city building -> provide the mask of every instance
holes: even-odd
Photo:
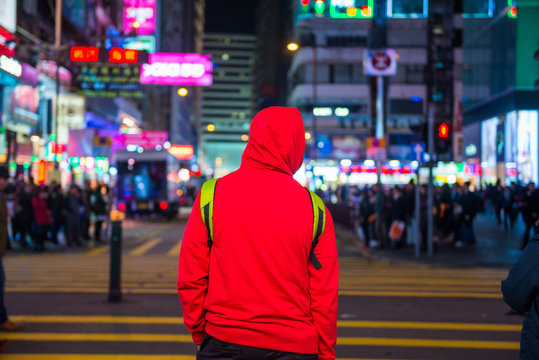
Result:
[[[539,77],[539,28],[536,23],[539,18],[539,4],[535,1],[487,0],[471,2],[472,7],[463,10],[469,14],[464,18],[463,43],[463,90],[464,94],[463,111],[463,140],[462,145],[464,156],[467,162],[482,169],[481,175],[483,183],[494,183],[499,180],[503,184],[508,184],[514,181],[526,182],[539,180],[538,155],[538,125],[539,95],[537,84]]]
[[[255,35],[218,33],[206,33],[203,42],[203,54],[210,54],[214,65],[213,76],[213,86],[202,89],[201,117],[202,135],[200,159],[207,168],[203,170],[215,176],[219,176],[235,170],[239,167],[242,153],[248,140],[249,129],[253,114],[252,98],[253,94],[253,83],[252,76],[256,45],[256,39]]]
[[[459,90],[459,77],[453,74],[461,66],[458,45],[452,42],[458,32],[459,15],[442,0],[329,0],[325,1],[299,0],[292,2],[293,14],[292,33],[299,47],[290,55],[292,59],[288,74],[289,86],[288,104],[301,110],[305,122],[307,144],[307,157],[315,162],[319,168],[317,172],[334,181],[338,178],[357,183],[373,183],[377,181],[376,169],[372,169],[372,160],[382,160],[387,165],[382,170],[382,181],[402,183],[410,180],[410,163],[416,158],[411,146],[414,141],[427,141],[426,124],[429,99],[436,109],[436,103],[443,102],[445,120],[452,128],[456,116],[453,110],[458,107],[457,95],[453,93]],[[447,72],[437,77],[445,79],[442,91],[433,70],[442,66],[447,67]],[[364,167],[344,168],[338,165],[343,159],[345,164],[360,164]],[[442,29],[440,18],[450,19],[451,26]],[[444,58],[435,64],[435,54],[441,54],[443,49]],[[433,43],[432,32],[441,40]],[[379,96],[377,90],[380,86],[383,90]],[[444,155],[449,161],[454,156]],[[436,110],[437,117],[441,116],[440,110]],[[381,142],[373,139],[383,137]],[[369,166],[364,166],[365,159]]]
[[[257,42],[255,64],[253,74],[254,85],[253,90],[253,102],[255,109],[255,113],[269,106],[286,106],[286,100],[287,72],[290,59],[290,54],[288,54],[284,46],[287,40],[290,23],[290,0],[261,0],[256,11],[256,30]]]

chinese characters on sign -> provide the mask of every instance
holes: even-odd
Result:
[[[137,35],[150,35],[154,33],[156,26],[156,0],[124,0],[124,33],[128,34],[135,30]]]
[[[83,66],[80,73],[76,78],[76,83],[80,89],[79,94],[89,97],[95,97],[114,98],[118,97],[131,98],[143,98],[140,82],[140,67],[137,65],[130,65],[122,68],[111,66]]]
[[[91,46],[92,47],[75,46],[71,48],[70,55],[70,59],[75,62],[97,62],[99,59],[99,48]]]
[[[75,46],[71,48],[70,55],[70,59],[74,62],[91,62],[95,63],[97,62],[122,63],[137,63],[139,60],[139,51],[135,49],[124,49],[116,47],[112,48],[108,51],[108,59],[100,58],[100,48],[92,46],[88,47],[80,46]]]
[[[114,63],[137,63],[138,59],[138,50],[131,49],[113,48],[109,50],[109,62]]]

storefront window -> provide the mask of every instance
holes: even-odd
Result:
[[[399,18],[424,18],[428,16],[428,0],[387,0],[387,13],[388,17]]]

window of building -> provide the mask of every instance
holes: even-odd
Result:
[[[333,83],[350,83],[351,81],[351,68],[350,64],[336,64],[334,65],[333,66]]]
[[[352,67],[352,83],[366,83],[367,79],[364,73],[362,64],[353,64]]]
[[[494,12],[494,0],[465,0],[462,5],[463,7],[462,12],[462,16],[466,18],[483,18],[492,17]]]
[[[316,82],[320,84],[329,83],[330,81],[330,65],[328,64],[317,64],[317,73]],[[305,82],[308,83],[312,83],[313,81],[313,69],[312,65],[306,65],[305,68]]]
[[[406,114],[410,115],[414,114],[418,115],[423,114],[423,102],[421,99],[420,101],[403,99],[390,99],[390,114]]]
[[[420,84],[424,83],[424,66],[422,65],[407,65],[405,68],[405,82],[409,84]]]
[[[428,0],[387,0],[387,16],[395,18],[424,18],[428,17]]]
[[[328,46],[351,47],[362,47],[367,45],[367,36],[347,35],[340,35],[338,36],[326,36],[326,42]]]

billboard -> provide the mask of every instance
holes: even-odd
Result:
[[[79,73],[75,79],[75,83],[80,89],[78,93],[87,97],[112,98],[122,97],[123,98],[142,98],[143,94],[140,83],[140,65],[125,64],[124,67],[110,66],[106,65],[100,66],[82,66]]]
[[[374,0],[330,0],[330,16],[333,18],[373,18],[373,10]]]
[[[0,25],[12,33],[16,33],[16,28],[17,0],[0,0]]]
[[[58,113],[57,142],[61,144],[67,144],[69,140],[69,130],[82,129],[84,126],[85,102],[85,98],[82,96],[70,94],[60,94],[58,100]]]
[[[481,156],[482,166],[484,170],[487,181],[488,181],[490,177],[496,177],[497,158],[497,154],[496,147],[497,143],[496,138],[499,119],[496,117],[483,121],[481,125]]]
[[[124,22],[123,26],[125,34],[130,34],[134,29],[137,35],[150,35],[154,33],[156,28],[156,0],[124,0]]]
[[[212,75],[213,65],[210,59],[210,55],[191,54],[179,53],[154,53],[149,55],[149,60],[148,64],[143,64],[141,68],[140,82],[144,84],[178,85],[205,86],[210,86],[213,80]]]
[[[524,182],[534,181],[537,185],[539,176],[538,169],[538,129],[539,131],[538,124],[538,111],[534,110],[530,111],[518,111],[518,144],[517,167],[520,180]]]

